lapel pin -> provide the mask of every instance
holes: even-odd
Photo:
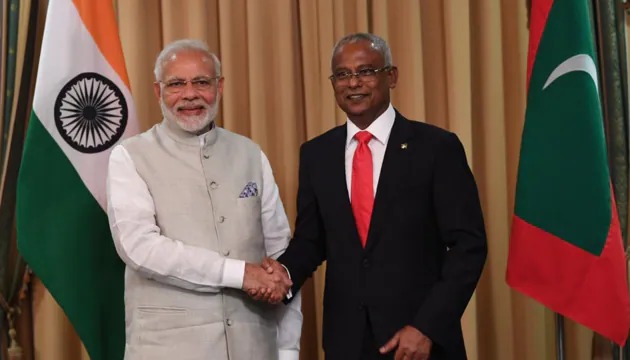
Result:
[[[405,149],[407,149],[408,145],[407,143],[402,143],[400,147],[400,148],[404,150]]]

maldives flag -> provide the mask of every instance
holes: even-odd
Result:
[[[588,327],[622,345],[626,340],[630,326],[630,305],[626,275],[626,262],[614,197],[611,186],[598,84],[598,70],[589,0],[532,0],[528,68],[528,96],[519,167],[506,280],[510,286],[542,303],[551,309]]]

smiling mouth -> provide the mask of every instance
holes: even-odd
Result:
[[[189,109],[187,110],[180,110],[178,113],[179,116],[182,116],[187,118],[190,117],[195,117],[200,116],[205,113],[203,109]]]
[[[178,107],[178,110],[184,110],[182,111],[189,110],[199,110],[204,108],[204,107],[200,105],[195,105],[197,106],[184,106]]]
[[[369,95],[363,94],[350,94],[352,95],[347,95],[346,98],[347,99],[351,101],[360,101],[367,97]]]
[[[189,114],[197,114],[205,110],[204,106],[199,105],[197,106],[182,106],[177,108],[178,113]]]

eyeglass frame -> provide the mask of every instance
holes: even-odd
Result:
[[[369,79],[365,79],[372,76],[376,77],[380,73],[390,71],[396,68],[397,66],[389,65],[381,68],[374,69],[370,68],[366,68],[356,71],[358,72],[353,72],[347,71],[348,75],[346,78],[341,79],[337,78],[335,74],[333,74],[328,77],[331,81],[335,83],[344,82],[349,82],[352,78],[356,78],[362,81],[369,81]],[[362,78],[360,72],[370,70],[374,72],[373,74],[364,74]]]
[[[219,76],[210,77],[204,76],[199,76],[192,79],[186,79],[174,78],[167,81],[159,80],[155,82],[164,85],[164,90],[173,93],[177,93],[182,92],[189,83],[190,83],[195,91],[202,91],[211,89],[213,85],[212,83],[218,84],[219,80],[223,77],[219,75]],[[195,87],[195,81],[204,81],[202,80],[208,81],[209,85],[208,89],[199,89]],[[183,82],[183,86],[180,88],[169,88],[169,84],[172,85],[177,82]]]

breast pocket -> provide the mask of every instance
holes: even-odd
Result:
[[[233,224],[238,234],[242,234],[247,237],[258,237],[262,236],[262,211],[261,196],[251,196],[253,197],[241,198],[237,198],[234,214],[237,221],[233,222]]]

